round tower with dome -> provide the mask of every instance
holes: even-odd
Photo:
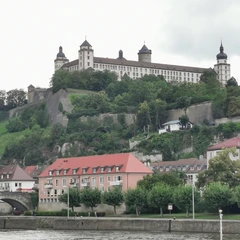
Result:
[[[230,70],[230,64],[227,63],[227,55],[228,54],[224,53],[224,48],[221,41],[220,50],[220,54],[219,52],[216,56],[217,62],[218,63],[214,65],[214,69],[217,74],[217,78],[220,83],[224,86],[226,85],[228,80],[229,80],[231,75]]]
[[[59,51],[57,55],[55,61],[54,59],[55,67],[55,71],[59,70],[65,63],[69,62],[69,60],[68,60],[63,52],[63,49],[61,45],[59,48]]]

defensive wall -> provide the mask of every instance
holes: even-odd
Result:
[[[141,231],[168,232],[201,233],[219,233],[220,225],[218,220],[188,220],[154,219],[132,218],[112,218],[80,217],[71,217],[68,219],[65,217],[27,217],[17,216],[19,217],[0,217],[0,229],[20,229],[33,230],[42,228],[46,228],[58,230],[108,230]],[[223,221],[223,234],[240,234],[240,221]]]

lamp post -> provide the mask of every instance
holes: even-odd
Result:
[[[67,197],[67,207],[68,205],[67,217],[69,220],[69,192],[70,188],[68,186]]]
[[[223,216],[222,211],[220,208],[219,210],[220,224],[220,240],[222,240],[222,234],[223,236],[222,231],[222,218]]]
[[[195,192],[195,188],[193,179],[193,175],[192,177],[192,206],[193,220],[195,220],[195,198],[194,194]]]

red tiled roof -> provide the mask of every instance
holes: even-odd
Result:
[[[27,174],[31,176],[32,174],[35,170],[36,166],[28,166],[24,169]]]
[[[64,158],[57,159],[54,163],[44,170],[39,177],[45,177],[49,176],[49,171],[52,171],[52,176],[56,176],[56,170],[62,169],[67,171],[66,175],[71,176],[73,175],[72,170],[75,169],[77,170],[75,175],[83,174],[109,174],[107,167],[112,167],[116,166],[120,167],[118,173],[152,173],[152,171],[148,168],[139,160],[130,153],[124,153],[120,154],[109,154],[105,155],[87,156],[82,157]],[[102,167],[105,167],[104,172],[100,172]],[[96,167],[96,171],[97,172],[93,173],[92,169]],[[86,173],[82,173],[82,169],[86,169]],[[112,169],[112,173],[116,172],[116,169]],[[63,175],[60,171],[59,175]]]
[[[24,170],[27,174],[34,178],[37,178],[47,167],[47,165],[43,165],[39,166],[38,165],[34,166],[26,166]]]
[[[216,150],[227,148],[238,147],[240,147],[240,139],[239,137],[235,137],[235,138],[228,139],[218,144],[212,146],[207,149],[207,151]]]

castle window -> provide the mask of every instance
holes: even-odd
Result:
[[[90,56],[87,57],[89,61],[90,57]]]
[[[89,50],[88,53],[89,55]]]
[[[147,72],[147,68],[145,68],[145,72]]]
[[[90,66],[90,63],[88,61],[87,65]]]

